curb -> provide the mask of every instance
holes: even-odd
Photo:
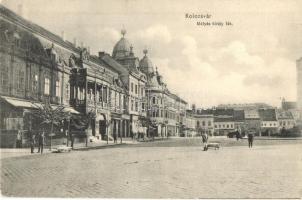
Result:
[[[120,144],[109,144],[100,146],[82,147],[77,148],[73,148],[72,151],[85,151],[97,149],[101,149],[112,148],[123,146],[128,145],[130,144],[124,143]]]

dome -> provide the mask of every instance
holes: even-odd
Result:
[[[128,57],[130,54],[131,49],[131,45],[130,44],[126,38],[124,38],[125,33],[126,35],[126,30],[122,30],[121,33],[123,35],[121,39],[117,42],[113,49],[112,57],[115,58],[121,58]]]
[[[140,60],[139,65],[140,70],[144,73],[148,75],[149,74],[154,73],[154,70],[153,65],[150,59],[148,58],[147,53],[149,51],[145,50],[144,51],[145,56]]]

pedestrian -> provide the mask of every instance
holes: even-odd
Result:
[[[115,133],[113,133],[114,143],[117,143],[117,134]]]
[[[36,153],[40,153],[41,151],[41,155],[43,153],[44,141],[45,140],[44,131],[43,132],[39,134],[38,139],[38,152]]]
[[[236,136],[237,142],[240,138],[240,134],[238,130],[236,132]]]
[[[204,147],[203,149],[205,150],[203,151],[207,151],[208,147],[207,146],[208,141],[208,137],[207,133],[202,133],[202,140]]]
[[[254,136],[252,132],[249,132],[248,134],[248,138],[249,148],[252,148],[253,144]]]
[[[31,148],[31,153],[34,153],[35,141],[36,143],[35,139],[36,141],[35,134],[31,133],[31,142],[30,140]]]
[[[20,130],[18,130],[16,141],[16,148],[21,148],[22,146],[22,134]]]

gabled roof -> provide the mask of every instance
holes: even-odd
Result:
[[[244,114],[244,110],[234,110],[234,120],[237,121],[244,121],[245,117],[244,119],[245,115]]]
[[[275,121],[277,120],[276,115],[275,109],[260,109],[259,112],[260,119],[263,121]]]
[[[254,109],[250,109],[248,110],[244,110],[244,118],[247,119],[259,119],[260,117],[258,111],[259,110]]]
[[[280,110],[281,109],[277,110],[277,119],[294,119],[294,118],[291,112],[290,111]]]

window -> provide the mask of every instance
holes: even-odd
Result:
[[[131,111],[135,110],[134,109],[134,102],[131,98]]]
[[[217,125],[215,123],[214,127],[217,128]]]
[[[70,97],[70,85],[67,83],[65,87],[66,87],[65,90],[66,92],[65,95],[67,101]]]
[[[1,81],[2,89],[6,91],[8,91],[8,67],[4,66],[4,68],[1,72]]]
[[[49,95],[50,91],[50,83],[49,78],[45,78],[44,89],[44,93],[45,95]],[[39,77],[37,75],[34,77]]]
[[[106,85],[103,89],[103,100],[106,104],[107,102],[107,89]]]
[[[160,117],[163,117],[163,110],[161,110],[161,114]]]
[[[211,121],[208,121],[208,126],[211,126]]]
[[[146,110],[145,109],[145,105],[146,104],[142,103],[142,111]]]
[[[205,126],[206,122],[205,124],[205,121],[202,121],[202,126]]]
[[[138,109],[138,102],[135,102],[135,110],[137,113]]]
[[[155,104],[156,102],[156,98],[154,96],[152,99],[152,103]]]
[[[229,124],[227,124],[226,127],[229,128]]]
[[[233,128],[233,124],[231,124],[230,127]]]
[[[61,96],[60,91],[60,81],[56,81],[56,96],[59,97]]]
[[[22,90],[22,87],[24,87],[24,72],[22,70],[18,70],[17,75],[17,90],[20,90],[18,91]]]
[[[33,77],[32,86],[32,91],[35,92],[38,90],[38,76],[36,73]],[[48,87],[49,89],[49,78],[48,80]],[[48,94],[49,94],[49,90],[48,89]]]
[[[133,92],[133,83],[131,83],[131,92]]]
[[[138,94],[138,85],[135,85],[135,94]]]

